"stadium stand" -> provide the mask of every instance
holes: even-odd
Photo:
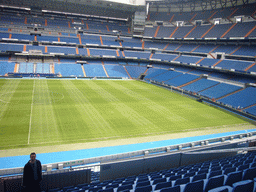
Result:
[[[211,98],[219,98],[223,96],[238,90],[242,88],[235,85],[232,85],[223,83],[219,83],[221,84],[218,84],[206,90],[204,90],[201,92],[200,93],[201,95]]]
[[[49,192],[56,192],[71,191],[75,192],[82,191],[116,191],[158,191],[163,192],[167,191],[188,192],[213,192],[228,191],[240,191],[255,192],[254,179],[256,177],[255,158],[255,152],[245,154],[241,154],[229,157],[207,161],[195,164],[153,172],[110,180],[99,182],[81,184],[74,186],[70,186],[62,188],[49,189]]]
[[[84,64],[85,73],[86,71],[86,76],[91,77],[106,77],[106,74],[101,63],[97,62],[90,62],[89,64],[85,65]]]
[[[219,100],[219,101],[233,106],[242,108],[247,107],[256,103],[256,89],[253,87],[249,87],[245,89],[224,98]]]
[[[214,81],[206,79],[201,79],[197,81],[182,88],[188,91],[197,92],[199,92],[206,89],[210,87],[218,84],[219,82]]]
[[[195,75],[189,74],[184,74],[180,76],[178,76],[172,79],[165,82],[167,84],[172,86],[176,86],[177,87],[185,84],[198,78],[200,77]]]
[[[111,77],[122,77],[129,78],[129,77],[123,66],[119,65],[104,65],[106,70],[107,70],[107,72],[110,78]]]
[[[79,64],[68,64],[60,63],[62,64],[57,63],[56,65],[55,63],[55,73],[60,74],[60,75],[65,77],[66,76],[78,76],[82,77],[84,76],[82,70],[81,65]]]
[[[5,75],[9,72],[14,72],[15,63],[2,61],[0,63],[0,74],[4,76]]]
[[[44,15],[36,17],[29,12],[14,14],[10,12],[1,13],[0,46],[1,57],[0,62],[0,76],[6,76],[13,74],[55,74],[60,77],[101,78],[139,78],[142,73],[146,75],[144,79],[146,82],[163,84],[199,95],[199,98],[207,98],[222,106],[229,106],[243,112],[256,116],[256,101],[255,74],[256,70],[255,55],[255,44],[247,39],[256,37],[255,6],[238,6],[232,8],[187,12],[171,13],[150,11],[148,18],[150,25],[146,25],[141,38],[135,38],[131,36],[130,28],[128,22],[102,20],[76,17],[72,18],[65,15]],[[252,152],[222,159],[218,159],[180,167],[101,182],[96,182],[61,188],[50,189],[49,192],[107,191],[111,192],[126,191],[144,192],[151,191],[205,192],[230,191],[256,192],[256,153]],[[49,62],[41,60],[34,62],[27,59],[27,52],[36,51],[41,52],[33,55],[41,58],[42,54],[50,56]],[[252,19],[236,23],[235,16],[244,15]],[[36,35],[30,34],[31,29],[36,26],[45,27]],[[223,18],[223,23],[214,25],[213,19]],[[185,25],[177,27],[176,21],[185,21]],[[21,62],[15,52],[23,53]],[[78,60],[85,60],[88,64],[79,64]],[[79,26],[83,29],[83,33],[77,34]],[[159,25],[155,21],[164,21],[169,22]],[[223,53],[222,58],[218,58],[216,53]],[[203,20],[200,25],[194,24],[198,20]],[[189,43],[182,38],[190,38]],[[99,180],[98,176],[92,179]],[[236,41],[232,42],[235,37]]]
[[[137,78],[143,73],[146,71],[146,67],[136,66],[132,66],[126,65],[125,67],[132,78]]]

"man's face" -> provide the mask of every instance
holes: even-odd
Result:
[[[30,157],[31,161],[35,161],[36,157],[36,155],[31,155]]]

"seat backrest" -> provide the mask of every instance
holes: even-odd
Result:
[[[180,192],[180,186],[178,185],[179,186],[170,187],[161,189],[160,192]]]
[[[150,185],[150,181],[146,181],[144,182],[139,182],[136,184],[136,188],[139,187]]]
[[[160,183],[156,184],[155,190],[158,190],[164,188],[172,187],[172,183],[170,182],[162,182],[164,183]]]
[[[245,180],[243,181],[237,182],[233,184],[233,192],[242,192],[240,191],[245,192],[253,192],[254,186],[254,182],[251,180]]]
[[[191,177],[195,175],[197,173],[195,172],[190,172],[185,174],[184,173],[184,177]]]
[[[210,172],[209,177],[210,178],[215,176],[222,175],[222,170],[217,170],[219,171],[214,171]]]
[[[224,181],[224,175],[219,176],[211,177],[210,180],[209,178],[206,184],[205,191],[206,192],[207,192],[211,189],[219,187],[223,185]]]
[[[199,173],[197,174],[208,173],[209,169],[207,168],[203,168],[205,169],[201,169],[197,172]]]
[[[190,182],[190,178],[188,177],[182,179],[181,178],[176,180],[174,185],[176,186],[177,185],[185,184],[189,182]]]
[[[204,179],[206,179],[206,173],[202,173],[204,174],[199,174],[194,176],[192,180],[192,182]]]
[[[204,185],[204,181],[202,180],[198,181],[189,183],[187,183],[184,189],[184,192],[203,192]]]
[[[151,180],[161,179],[163,177],[160,175],[153,175],[155,176],[151,176]]]
[[[249,180],[247,179],[254,180],[252,179],[256,178],[256,167],[252,168],[250,168],[245,170],[243,176],[243,180]]]
[[[226,182],[225,180],[225,185],[233,186],[231,185],[234,183],[242,180],[242,171],[236,171],[238,172],[233,172],[228,174],[227,177]]]
[[[250,167],[252,168],[256,167],[256,162],[252,162],[254,163],[251,163]]]
[[[111,185],[107,185],[106,188],[116,188],[120,185],[116,183],[115,183]]]
[[[133,185],[121,185],[123,186],[119,186],[117,189],[117,191],[122,191],[128,189],[129,190],[133,188]]]
[[[181,178],[182,175],[174,175],[176,176],[171,176],[169,179],[170,181],[175,180]]]
[[[229,167],[231,168],[227,168],[224,170],[224,174],[227,175],[229,173],[237,171],[236,170],[236,168],[234,167]]]
[[[158,183],[166,182],[166,178],[158,178],[160,179],[155,179],[153,182],[154,185]]]
[[[215,166],[217,167],[213,167],[212,166],[211,171],[216,171],[221,170],[221,166]]]
[[[140,187],[136,187],[135,192],[151,192],[152,190],[152,186],[151,185],[147,185],[147,186]]]
[[[106,189],[102,190],[104,189],[102,189],[97,192],[114,192],[114,189],[112,188],[108,188]]]
[[[130,180],[131,181],[125,181],[121,184],[123,185],[127,185],[134,184],[134,181]]]
[[[240,171],[244,170],[245,169],[249,168],[249,164],[245,164],[247,165],[240,165],[237,170]]]

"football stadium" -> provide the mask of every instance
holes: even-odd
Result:
[[[29,190],[24,183],[25,171],[24,167],[31,157],[32,152],[36,152],[36,157],[42,164],[42,179],[39,183],[42,192],[199,192],[256,192],[256,4],[255,0],[66,0],[0,0],[0,172],[0,192],[17,192]],[[34,167],[34,178],[37,182],[36,170]]]

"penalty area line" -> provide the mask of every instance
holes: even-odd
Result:
[[[29,126],[28,141],[28,145],[30,141],[31,126],[32,122],[32,117],[33,107],[34,95],[35,83],[35,79],[34,82],[33,86],[32,99],[31,105],[30,120]]]

